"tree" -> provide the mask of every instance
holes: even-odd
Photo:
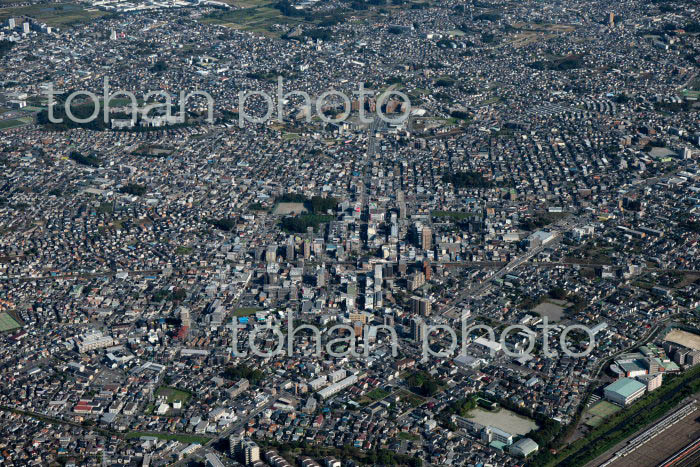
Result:
[[[3,41],[0,41],[0,58],[7,54],[13,48],[14,44],[14,42],[9,41],[5,40],[1,40]]]
[[[72,151],[69,155],[69,158],[80,164],[89,166],[94,167],[98,167],[101,165],[101,161],[98,157],[94,155],[86,156],[76,151]]]
[[[168,66],[166,62],[162,60],[158,60],[160,61],[155,62],[152,68],[151,67],[151,72],[156,73],[161,73],[167,70]]]
[[[147,192],[146,186],[137,184],[130,183],[122,187],[118,190],[121,193],[129,194],[137,196],[141,196]]]
[[[243,364],[241,364],[234,367],[230,367],[225,370],[224,374],[227,378],[232,379],[247,379],[251,385],[258,385],[264,377],[264,373],[260,370],[251,368]]]
[[[226,231],[230,231],[234,228],[236,224],[236,220],[232,218],[224,218],[220,219],[210,219],[209,222],[217,228]]]

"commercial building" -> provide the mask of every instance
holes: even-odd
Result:
[[[114,339],[110,336],[103,335],[101,331],[96,330],[73,338],[73,341],[78,351],[82,353],[97,349],[109,347],[114,345]]]
[[[534,233],[529,237],[529,248],[535,248],[546,245],[555,239],[555,234],[551,232],[542,231],[538,231]]]

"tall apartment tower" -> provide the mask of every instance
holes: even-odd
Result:
[[[418,318],[413,318],[411,321],[411,337],[417,342],[422,342],[425,329],[423,325],[423,321]]]
[[[267,263],[272,263],[276,262],[277,256],[276,254],[277,250],[277,245],[270,245],[267,249],[265,255],[265,259]]]
[[[398,190],[397,195],[397,203],[399,210],[399,218],[403,220],[404,219],[406,219],[406,207],[405,198],[404,194],[402,190]]]
[[[427,227],[423,227],[421,234],[421,245],[424,251],[425,250],[430,250],[432,247],[432,230],[431,228],[426,226]]]
[[[414,296],[411,298],[412,306],[412,310],[415,315],[425,316],[429,316],[432,311],[432,304],[430,299],[421,297]]]
[[[290,262],[295,260],[294,240],[291,237],[286,246],[285,259]]]
[[[229,439],[230,449],[230,453],[245,464],[247,466],[252,464],[260,460],[260,448],[256,443],[249,438],[239,438],[232,436]]]
[[[14,18],[9,18],[8,21],[8,27],[12,29],[14,29],[16,27],[16,23]]]

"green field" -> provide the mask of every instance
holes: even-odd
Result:
[[[239,317],[244,317],[253,315],[259,311],[261,311],[261,309],[260,308],[252,307],[242,307],[244,308],[239,308],[234,311],[234,316]]]
[[[390,393],[380,388],[376,388],[368,393],[367,396],[369,398],[376,401],[383,399],[389,395]]]
[[[401,401],[406,402],[413,407],[421,406],[425,401],[422,397],[411,392],[403,390],[399,394]]]
[[[180,246],[178,246],[175,250],[175,254],[178,255],[188,255],[192,253],[193,249],[192,247]]]
[[[164,386],[160,386],[156,392],[156,396],[165,396],[167,399],[167,403],[170,404],[177,400],[182,401],[183,405],[191,398],[191,393],[175,388]]]
[[[432,211],[431,214],[433,217],[444,218],[450,218],[456,220],[461,220],[466,218],[470,215],[468,213],[453,211]]]
[[[258,5],[247,8],[222,12],[218,12],[213,15],[203,18],[202,22],[207,23],[218,24],[238,29],[255,32],[270,33],[270,26],[277,24],[284,24],[290,27],[303,22],[302,18],[294,17],[284,17],[279,10],[272,8],[271,4],[265,4],[261,1]]]
[[[25,125],[32,122],[34,120],[30,117],[25,117],[21,118],[15,119],[0,120],[0,130],[5,129],[13,128]]]
[[[420,440],[420,436],[413,433],[407,432],[401,432],[398,434],[398,438],[403,440],[410,441],[415,441]]]
[[[10,331],[22,327],[9,313],[2,311],[4,312],[0,312],[0,332]]]
[[[24,7],[6,8],[0,8],[0,22],[12,17],[29,16],[47,24],[53,27],[67,27],[106,15],[107,13],[95,10],[89,11],[79,5],[70,3],[62,3],[58,4],[37,4]]]
[[[166,433],[138,432],[131,432],[125,435],[126,439],[140,438],[142,436],[149,436],[164,440],[173,440],[185,443],[194,443],[205,444],[211,440],[211,438],[204,436],[192,435],[188,434]]]
[[[271,0],[226,0],[226,2],[241,8],[236,10],[218,11],[204,17],[200,21],[206,23],[217,24],[237,29],[261,33],[278,37],[287,31],[273,30],[272,26],[276,24],[285,25],[288,29],[300,24],[311,26],[321,24],[326,18],[323,13],[311,17],[299,16],[284,16],[278,9],[274,8],[276,2]],[[342,20],[349,20],[371,19],[381,14],[382,10],[406,9],[408,4],[400,5],[388,4],[379,9],[371,8],[364,10],[348,10],[340,12],[334,10],[327,13],[342,17]],[[419,4],[424,2],[417,1],[412,3]]]

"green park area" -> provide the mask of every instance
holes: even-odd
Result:
[[[284,35],[292,28],[298,25],[304,25],[306,30],[302,33],[308,37],[326,40],[332,40],[331,26],[349,21],[355,21],[374,20],[388,10],[428,7],[428,2],[420,1],[401,2],[401,5],[387,4],[379,8],[373,8],[370,2],[362,1],[351,2],[350,8],[332,8],[315,11],[297,9],[287,0],[272,1],[268,0],[226,0],[238,9],[217,9],[211,13],[204,16],[200,21],[205,23],[222,25],[227,27],[279,37]]]
[[[236,309],[233,314],[237,317],[245,317],[253,315],[259,311],[261,311],[261,309],[256,307],[242,307]]]
[[[368,397],[373,400],[376,401],[383,399],[389,395],[390,393],[380,388],[376,388],[368,393],[367,396]]]
[[[171,404],[175,401],[181,401],[184,405],[191,397],[191,393],[179,389],[166,386],[160,386],[156,392],[156,397],[163,396],[167,398],[166,403]]]
[[[416,434],[408,432],[401,432],[398,434],[398,438],[402,440],[411,441],[415,441],[420,440],[420,436]]]
[[[4,120],[0,120],[0,130],[14,128],[29,124],[33,121],[33,117],[22,117],[20,118],[8,119]]]

